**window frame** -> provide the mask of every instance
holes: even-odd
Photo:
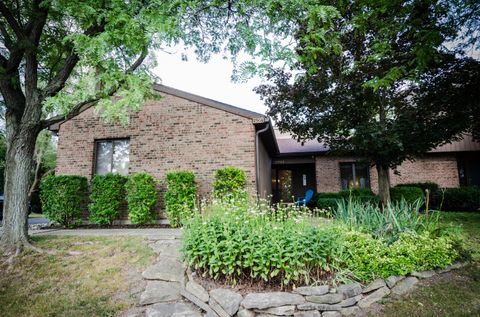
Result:
[[[130,137],[118,137],[114,138],[105,138],[95,139],[93,144],[94,148],[93,154],[94,153],[93,159],[92,170],[92,177],[99,174],[96,173],[97,169],[98,145],[98,143],[103,142],[112,142],[112,150],[111,165],[113,168],[113,159],[114,147],[113,142],[116,141],[128,141],[129,151],[129,160],[130,158]],[[129,174],[130,170],[130,165],[129,163],[128,171],[127,175]],[[130,159],[129,162],[130,163]]]
[[[366,188],[371,189],[370,169],[370,165],[366,162],[356,161],[348,161],[344,162],[339,162],[339,172],[340,186],[341,190],[348,190],[351,188],[347,186],[347,188],[343,188],[341,170],[342,172],[342,165],[349,164],[351,169],[352,174],[353,182],[356,183],[357,173],[356,169],[357,165],[362,165],[364,164],[367,170],[367,177],[366,179],[368,183],[368,187],[359,187],[361,186],[356,187],[352,187],[352,189],[359,189]]]

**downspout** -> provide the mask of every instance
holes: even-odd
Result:
[[[259,180],[260,166],[259,147],[259,134],[260,134],[268,130],[270,127],[269,123],[267,123],[265,128],[262,129],[257,131],[256,134],[255,144],[256,152],[256,178],[257,196],[257,200],[259,197]]]

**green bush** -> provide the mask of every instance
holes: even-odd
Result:
[[[40,185],[40,198],[41,198],[43,214],[50,220],[65,226],[72,226],[81,221],[82,213],[85,207],[86,199],[88,192],[88,183],[86,178],[81,176],[61,175],[60,176],[48,175],[43,178]]]
[[[418,200],[423,200],[424,196],[423,190],[417,187],[412,187],[402,186],[400,187],[394,187],[390,189],[390,194],[392,203],[393,202],[398,202],[402,200],[403,198],[406,202],[410,203],[413,203]]]
[[[317,199],[317,208],[322,209],[331,210],[331,211],[336,209],[338,205],[338,202],[342,200],[341,198],[321,198],[321,197]]]
[[[236,195],[239,193],[241,194],[245,192],[246,184],[246,173],[242,170],[238,168],[232,167],[228,167],[226,168],[220,169],[215,172],[214,179],[213,187],[214,193],[214,197],[219,198],[224,198],[229,195]]]
[[[207,276],[217,279],[225,278],[232,283],[236,283],[239,279],[246,278],[250,281],[272,281],[284,285],[303,283],[309,283],[310,274],[319,274],[333,271],[336,266],[335,262],[340,254],[340,246],[337,242],[340,233],[333,227],[317,227],[290,217],[282,217],[272,218],[268,215],[275,215],[274,211],[260,210],[253,206],[233,205],[222,212],[207,212],[208,216],[204,217],[198,216],[187,222],[184,228],[184,241],[183,253],[188,264]],[[223,209],[219,205],[212,208]],[[291,215],[297,214],[290,211]]]
[[[125,185],[127,178],[121,175],[115,174],[108,174],[106,175],[97,175],[92,179],[91,186],[91,190],[89,210],[89,218],[90,222],[100,224],[112,224],[113,220],[118,219],[120,212],[120,208],[125,199]]]
[[[369,233],[350,232],[346,234],[344,242],[346,252],[344,258],[345,267],[349,270],[359,279],[363,281],[368,281],[379,276],[385,278],[392,275],[405,275],[414,271],[443,268],[452,263],[458,256],[458,251],[453,247],[454,241],[448,237],[434,237],[427,233],[418,234],[410,232],[402,233],[397,241],[389,245],[382,240],[373,238]]]
[[[399,184],[394,187],[417,187],[421,189],[424,194],[427,189],[428,189],[432,195],[433,194],[436,193],[439,189],[439,185],[433,182],[425,182],[421,183],[411,183]]]
[[[151,175],[141,172],[129,176],[126,185],[128,208],[129,217],[132,223],[139,224],[152,223],[155,219],[155,209],[158,199],[156,187],[157,182]]]
[[[194,173],[189,171],[175,171],[167,173],[166,177],[167,181],[167,190],[165,194],[165,208],[167,216],[172,227],[177,227],[183,223],[183,221],[192,217],[194,212],[196,193],[196,186]]]
[[[375,197],[375,195],[370,188],[356,188],[354,189],[349,189],[341,190],[339,193],[339,195],[345,199],[349,199],[351,197]]]
[[[449,188],[444,191],[444,196],[442,210],[453,211],[480,211],[480,187],[473,187],[469,187]]]

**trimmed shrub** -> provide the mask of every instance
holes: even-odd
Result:
[[[194,173],[189,171],[176,171],[167,173],[166,177],[167,183],[167,190],[165,194],[165,208],[167,216],[172,227],[178,227],[187,219],[191,218],[194,213],[196,194],[196,186]]]
[[[424,196],[423,190],[417,187],[411,187],[403,186],[401,187],[394,187],[390,189],[390,194],[392,203],[393,202],[398,202],[402,200],[403,199],[408,203],[413,203],[418,200],[423,200]]]
[[[417,187],[421,189],[424,194],[426,189],[428,189],[432,195],[433,194],[436,193],[439,189],[439,185],[433,182],[425,182],[421,183],[411,183],[399,184],[394,187]]]
[[[239,193],[244,193],[246,186],[246,172],[238,168],[232,167],[228,167],[226,168],[220,169],[215,172],[214,179],[213,187],[214,193],[214,197],[219,198],[224,198],[230,194],[235,195]]]
[[[351,196],[352,197],[375,197],[375,195],[371,189],[367,188],[356,188],[354,189],[349,189],[341,190],[339,193],[340,196],[346,199],[347,199]]]
[[[338,202],[341,201],[341,198],[321,198],[321,197],[317,199],[317,208],[322,209],[331,210],[335,210],[338,206]]]
[[[91,190],[89,210],[89,218],[90,222],[98,224],[112,224],[113,220],[118,219],[120,212],[120,208],[125,199],[125,184],[128,179],[124,176],[116,174],[108,174],[106,175],[97,175],[92,179],[91,186]]]
[[[82,213],[86,204],[86,199],[88,192],[88,183],[85,177],[69,175],[59,175],[61,176],[48,175],[41,180],[40,189],[40,198],[41,198],[43,214],[52,221],[64,226],[73,226],[81,221]]]
[[[157,183],[153,176],[152,176],[147,173],[142,172],[130,175],[126,184],[128,208],[129,218],[133,224],[144,224],[153,222],[155,219],[154,209],[158,200],[158,194],[156,188]]]
[[[473,187],[469,187],[449,188],[445,190],[443,203],[442,210],[451,211],[480,211],[480,187]]]

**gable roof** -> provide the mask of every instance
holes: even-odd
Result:
[[[233,106],[228,104],[217,101],[197,95],[184,91],[171,87],[160,84],[154,84],[152,88],[158,92],[167,94],[175,96],[184,99],[196,102],[200,104],[224,111],[247,118],[252,119],[253,124],[269,122],[269,118],[265,115],[252,111]],[[58,132],[61,124],[70,119],[53,124],[47,129],[54,132]],[[95,103],[89,103],[81,108],[76,116],[88,109],[92,107]]]

